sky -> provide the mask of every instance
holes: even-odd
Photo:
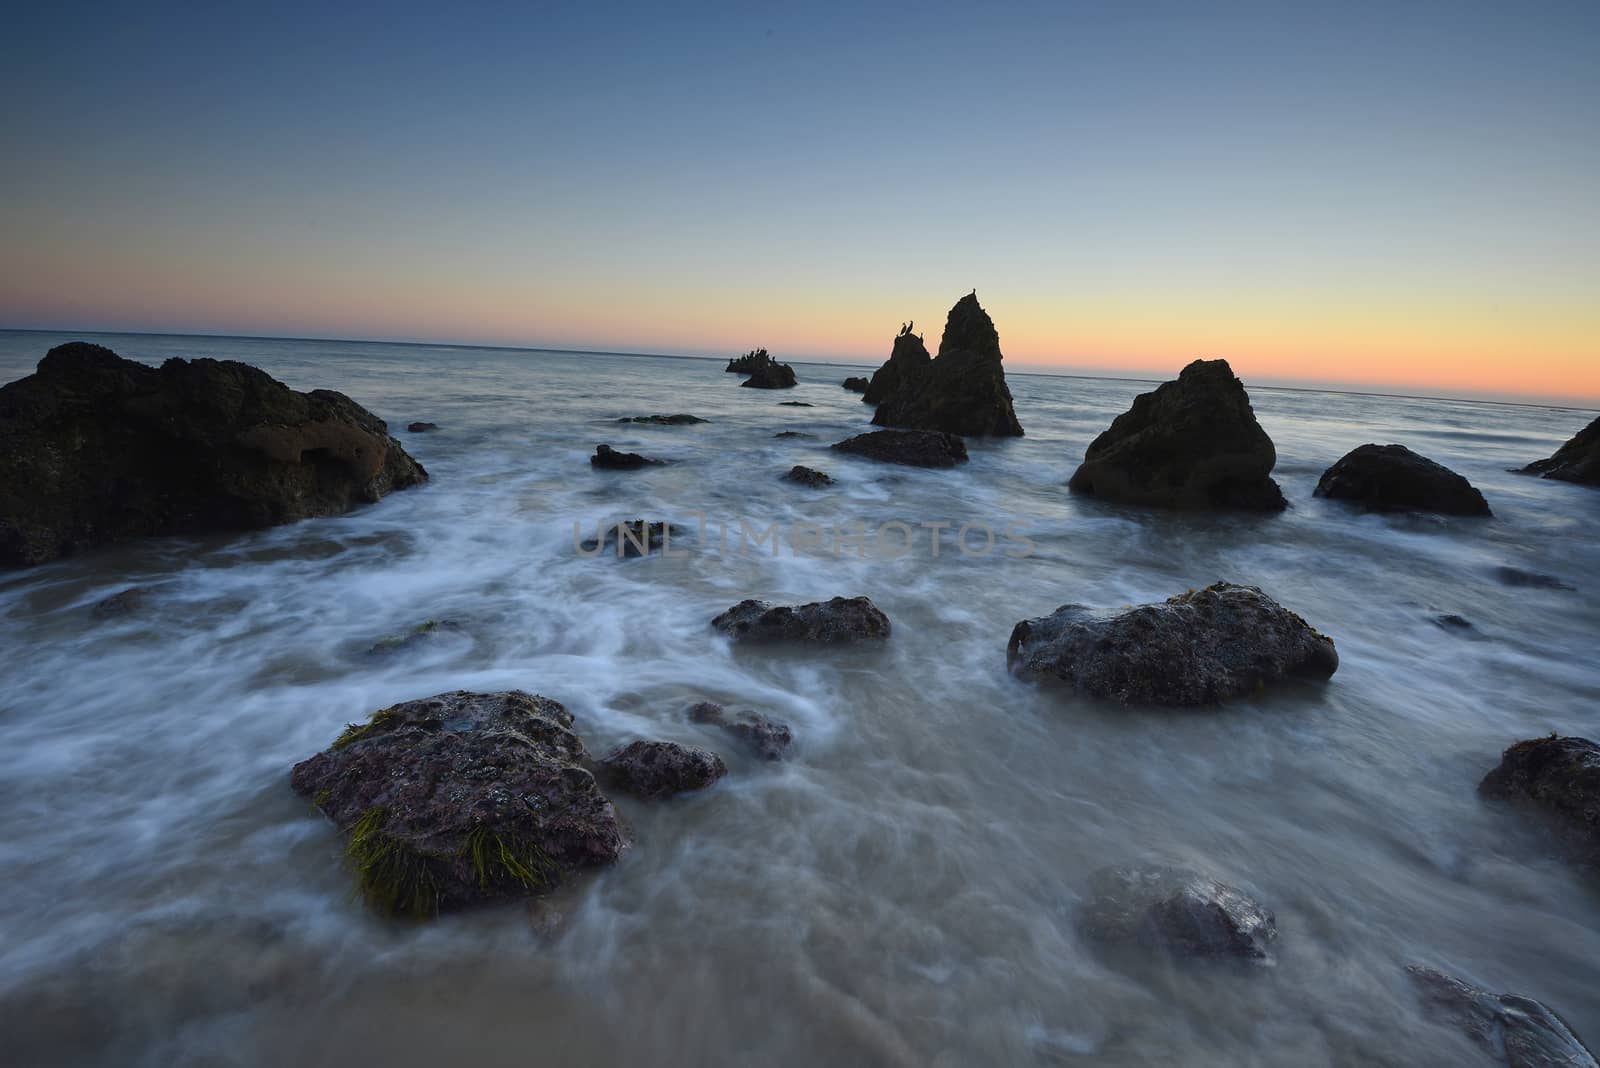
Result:
[[[764,346],[783,357],[881,361],[904,320],[935,341],[951,303],[974,287],[998,326],[1008,366],[1168,377],[1193,358],[1223,356],[1248,381],[1600,402],[1600,3],[1057,3],[764,5],[41,4],[13,8],[0,35],[0,327],[362,338],[719,355]]]

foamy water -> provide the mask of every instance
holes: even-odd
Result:
[[[1151,514],[1069,496],[1063,486],[1089,441],[1148,383],[1012,375],[1024,440],[969,443],[971,462],[951,472],[893,468],[829,453],[828,443],[865,429],[871,410],[837,384],[857,369],[800,364],[797,390],[753,391],[708,361],[404,346],[117,336],[98,340],[135,359],[207,355],[251,361],[298,389],[338,388],[386,419],[434,480],[353,514],[239,537],[148,541],[0,577],[0,885],[0,1027],[20,1064],[176,1064],[1231,1064],[1471,1064],[1471,1047],[1421,1019],[1401,968],[1422,962],[1550,1003],[1582,1034],[1600,1035],[1600,900],[1536,825],[1477,800],[1474,785],[1511,741],[1551,731],[1595,735],[1599,492],[1506,473],[1551,451],[1593,416],[1572,410],[1250,388],[1293,509],[1278,517]],[[712,791],[657,806],[618,800],[636,843],[619,865],[560,893],[555,934],[540,934],[521,905],[462,914],[419,928],[375,920],[353,896],[334,829],[287,788],[288,769],[377,707],[442,691],[517,687],[564,702],[592,753],[640,736],[710,745],[728,758],[731,775]],[[1007,678],[1004,650],[1013,623],[1073,601],[1109,608],[1159,599],[1221,579],[1258,584],[1338,642],[1342,666],[1330,684],[1201,712],[1123,710],[1042,691]],[[1201,967],[1116,970],[1078,937],[1073,920],[1089,872],[1141,859],[1185,863],[1252,890],[1279,918],[1279,963],[1249,974]],[[1323,468],[1365,441],[1403,443],[1471,478],[1497,513],[1491,521],[1368,516],[1310,496]],[[709,617],[748,595],[789,602],[868,594],[896,628],[884,648],[822,652],[734,649],[709,630]],[[739,522],[751,527],[906,522],[919,542],[899,559],[739,550]],[[574,550],[573,526],[638,516],[730,530],[728,552],[690,536],[673,559],[587,559]],[[790,762],[759,764],[683,714],[699,698],[755,709],[793,724],[799,742]],[[948,541],[968,522],[1027,537],[1032,554],[962,555]],[[0,380],[21,377],[60,336],[0,333]],[[639,473],[592,472],[586,458],[601,441],[676,462]],[[399,657],[370,657],[370,645],[433,618],[462,625]],[[148,591],[140,613],[96,620],[93,604],[132,585]],[[695,427],[617,425],[617,417],[678,411],[711,420]],[[839,484],[816,492],[779,479],[796,462],[829,471]],[[1502,566],[1556,578],[1575,590],[1506,586]],[[937,559],[921,522],[951,522]],[[1472,621],[1465,635],[1432,623],[1442,613]],[[417,418],[440,424],[435,435],[403,432]]]

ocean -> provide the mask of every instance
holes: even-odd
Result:
[[[797,389],[749,390],[713,360],[394,344],[99,334],[89,338],[135,360],[212,356],[253,363],[297,389],[337,388],[379,415],[433,479],[352,513],[244,535],[146,540],[0,577],[0,1025],[13,1063],[98,1065],[1148,1065],[1455,1065],[1476,1055],[1461,1037],[1422,1018],[1403,967],[1418,962],[1549,1003],[1581,1034],[1600,1036],[1597,889],[1533,819],[1480,801],[1474,787],[1514,740],[1596,732],[1600,491],[1508,472],[1549,453],[1594,417],[1578,409],[1248,387],[1292,508],[1280,516],[1168,514],[1070,496],[1064,485],[1091,440],[1150,382],[1011,374],[1023,439],[969,442],[971,462],[950,471],[888,467],[829,451],[828,444],[867,429],[872,410],[839,383],[863,368],[796,362]],[[710,746],[726,756],[731,774],[713,789],[658,805],[617,799],[636,844],[617,866],[569,885],[542,909],[488,908],[414,926],[376,919],[355,896],[335,829],[288,788],[288,770],[376,708],[444,691],[514,688],[562,701],[592,754],[642,736]],[[1200,711],[1127,709],[1016,682],[1005,671],[1010,628],[1071,601],[1110,610],[1221,581],[1256,584],[1337,642],[1342,664],[1330,682]],[[1271,968],[1124,967],[1105,960],[1074,930],[1088,875],[1102,866],[1148,860],[1191,866],[1247,889],[1277,914],[1279,959]],[[1321,471],[1367,441],[1403,444],[1468,476],[1495,509],[1491,520],[1371,515],[1311,496]],[[876,601],[895,628],[882,648],[811,651],[734,648],[710,630],[710,618],[746,596],[792,603],[860,594]],[[704,698],[790,723],[798,740],[791,760],[762,764],[684,714]],[[664,558],[587,557],[574,544],[602,523],[635,517],[680,522],[694,532]],[[63,335],[0,331],[0,381],[22,377]],[[594,471],[587,459],[599,442],[674,462],[639,472]],[[431,619],[460,624],[396,657],[367,650]],[[142,612],[101,620],[91,606],[132,585],[147,591]],[[837,484],[815,491],[780,479],[796,463],[826,470]],[[620,417],[684,412],[709,420],[689,427],[618,423]],[[839,530],[868,533],[860,551]]]

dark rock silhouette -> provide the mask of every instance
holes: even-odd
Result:
[[[591,465],[599,469],[629,470],[658,465],[664,462],[645,457],[641,454],[618,452],[608,444],[600,444],[590,459]]]
[[[802,438],[809,438],[814,436],[803,432],[791,431],[782,431],[774,434],[773,437],[777,439]]]
[[[1050,615],[1017,623],[1008,642],[1007,665],[1022,679],[1057,682],[1089,696],[1131,703],[1171,705],[1204,705],[1251,694],[1288,679],[1327,679],[1339,666],[1334,642],[1254,587],[1219,582],[1203,590],[1173,597],[1163,604],[1145,604],[1112,616],[1097,616],[1083,605],[1065,605]]]
[[[747,378],[739,384],[743,387],[767,389],[780,389],[791,388],[797,385],[797,379],[794,370],[788,365],[768,359],[754,367]]]
[[[704,419],[685,412],[675,414],[658,414],[646,416],[624,417],[617,419],[618,423],[630,423],[675,426],[701,424],[708,421]]]
[[[1518,742],[1504,751],[1500,764],[1486,775],[1478,787],[1480,795],[1489,799],[1531,803],[1553,818],[1586,858],[1600,860],[1600,745],[1582,737],[1560,737],[1553,735]]]
[[[866,597],[835,597],[826,602],[816,602],[793,606],[777,606],[763,600],[747,599],[715,617],[711,622],[712,627],[738,642],[791,642],[829,644],[886,639],[890,633],[890,620]]]
[[[124,589],[97,602],[92,606],[91,613],[92,617],[98,620],[121,618],[137,614],[144,609],[145,590],[136,586]]]
[[[0,388],[0,566],[34,565],[97,546],[136,537],[256,529],[314,516],[337,514],[425,481],[428,474],[388,433],[384,422],[342,394],[326,390],[298,393],[254,367],[231,361],[170,359],[158,368],[121,358],[107,348],[79,342],[56,346],[39,362],[36,373]]]
[[[921,337],[910,332],[908,323],[894,341],[890,357],[871,377],[863,397],[864,403],[879,404],[910,382],[920,380],[932,360]]]
[[[959,300],[949,314],[937,356],[922,367],[910,362],[895,388],[882,397],[872,420],[874,425],[943,431],[966,436],[1020,436],[1024,433],[1015,415],[1011,395],[1005,380],[997,331],[987,313],[980,306],[974,293]]]
[[[1499,566],[1494,569],[1492,573],[1496,580],[1507,586],[1521,588],[1532,588],[1565,591],[1571,591],[1576,588],[1554,576],[1528,571],[1510,566]]]
[[[817,488],[833,484],[834,480],[826,474],[820,471],[800,465],[795,465],[783,476],[786,480],[798,483],[813,488]]]
[[[793,732],[787,724],[753,712],[730,714],[722,705],[712,702],[698,702],[689,709],[688,716],[691,721],[718,726],[740,741],[754,756],[767,761],[776,761],[784,758],[793,743]]]
[[[1595,1058],[1578,1037],[1554,1011],[1539,1001],[1518,995],[1490,993],[1435,969],[1413,965],[1406,968],[1431,1016],[1459,1028],[1494,1058],[1509,1068],[1598,1068]]]
[[[770,355],[766,349],[762,348],[753,350],[742,356],[730,359],[725,369],[726,373],[751,374],[758,366],[771,361]]]
[[[1092,941],[1115,947],[1135,946],[1181,958],[1228,958],[1262,962],[1270,960],[1270,948],[1277,936],[1274,915],[1242,891],[1195,872],[1170,866],[1104,868],[1089,877],[1089,899],[1078,919],[1079,930]]]
[[[1254,417],[1246,391],[1225,360],[1194,360],[1176,379],[1136,398],[1130,410],[1117,417],[1087,448],[1085,458],[1068,483],[1073,491],[1123,503],[1181,509],[1231,508],[1262,511],[1280,511],[1288,505],[1275,482],[1269,477],[1276,460],[1274,445]]]
[[[635,741],[613,751],[600,761],[610,785],[645,800],[662,800],[682,793],[706,789],[727,774],[726,764],[717,754],[705,749],[664,741]]]
[[[331,819],[348,840],[346,852],[365,898],[381,912],[424,917],[466,906],[544,892],[575,871],[615,861],[628,843],[614,810],[585,766],[586,754],[569,712],[555,701],[521,692],[475,693],[456,691],[379,710],[365,724],[351,725],[329,748],[294,767],[290,784]]]
[[[1520,470],[1524,473],[1537,474],[1545,478],[1591,485],[1600,485],[1600,418],[1597,418],[1580,431],[1549,458],[1533,462]]]
[[[580,547],[586,554],[613,554],[626,558],[646,556],[658,550],[668,550],[673,540],[687,540],[690,532],[678,524],[633,519],[612,524],[605,527],[600,538],[590,538],[581,543]],[[678,550],[672,550],[675,556]]]
[[[411,433],[424,433],[437,431],[439,427],[435,423],[423,421],[415,421],[407,424],[407,431]]]
[[[795,407],[805,407],[809,408],[815,406],[807,402],[793,401],[786,401],[784,402],[779,402],[778,406]]]
[[[964,441],[956,435],[937,431],[911,430],[882,430],[858,435],[832,445],[833,449],[879,461],[912,466],[939,468],[948,467],[967,460],[967,452]]]
[[[863,394],[867,392],[870,386],[869,379],[862,377],[848,377],[843,381],[842,385],[845,390]]]
[[[1422,512],[1467,516],[1488,516],[1492,514],[1481,493],[1462,476],[1400,445],[1365,444],[1351,451],[1324,472],[1315,490],[1315,496],[1351,501],[1373,512]]]

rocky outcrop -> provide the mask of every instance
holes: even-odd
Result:
[[[437,431],[439,427],[435,423],[423,421],[415,421],[407,424],[407,431],[411,433],[425,433]]]
[[[833,484],[834,480],[826,474],[820,471],[800,465],[795,465],[783,476],[785,480],[797,483],[812,488],[818,488]]]
[[[615,861],[627,844],[613,807],[584,766],[586,754],[569,712],[555,701],[521,692],[473,693],[458,691],[392,706],[349,728],[326,750],[295,766],[290,785],[329,817],[347,838],[346,853],[365,898],[385,913],[419,916],[546,891],[574,872]]]
[[[648,458],[640,454],[628,452],[619,452],[608,444],[601,444],[596,447],[596,452],[590,459],[591,466],[599,469],[622,470],[633,470],[660,464],[664,462]]]
[[[1007,647],[1008,666],[1022,679],[1059,682],[1084,695],[1130,703],[1184,706],[1208,704],[1252,694],[1290,679],[1327,679],[1338,667],[1334,642],[1254,587],[1219,582],[1199,592],[1191,591],[1160,604],[1142,605],[1113,616],[1097,616],[1082,605],[1065,605],[1048,616],[1017,623]]]
[[[624,791],[645,800],[659,800],[709,787],[728,773],[726,765],[718,755],[708,750],[664,741],[635,741],[613,751],[600,761],[609,782]]]
[[[879,404],[913,382],[919,381],[932,360],[921,336],[912,333],[912,323],[907,323],[895,339],[889,359],[873,373],[863,396],[863,402],[871,404]]]
[[[1258,962],[1269,961],[1277,934],[1274,915],[1244,892],[1196,872],[1172,867],[1116,867],[1100,870],[1089,878],[1089,899],[1079,915],[1078,928],[1086,938],[1105,945],[1153,950],[1181,958],[1227,958]]]
[[[826,602],[816,602],[793,606],[776,606],[767,601],[747,599],[715,617],[710,623],[715,629],[738,642],[790,642],[832,644],[885,639],[890,635],[890,620],[866,597],[835,597]]]
[[[1591,485],[1600,485],[1600,418],[1597,418],[1566,443],[1549,458],[1533,462],[1520,470],[1524,473],[1537,474],[1545,478]]]
[[[1136,398],[1131,409],[1121,415],[1087,447],[1085,459],[1068,482],[1072,491],[1127,504],[1185,509],[1226,508],[1276,512],[1288,506],[1276,483],[1269,477],[1276,460],[1274,445],[1256,420],[1244,388],[1225,360],[1197,360],[1183,369],[1178,378]]]
[[[678,413],[674,414],[657,414],[646,416],[624,417],[619,418],[616,422],[627,423],[674,426],[701,424],[708,421],[704,419],[687,413]]]
[[[942,431],[965,436],[1021,436],[1023,432],[1014,411],[1012,398],[1005,380],[997,330],[973,293],[959,300],[949,313],[937,356],[919,370],[908,370],[896,388],[883,397],[873,418],[873,425]]]
[[[845,390],[858,393],[865,394],[868,390],[870,386],[870,380],[865,377],[848,377],[843,381],[842,386]]]
[[[712,702],[698,702],[689,709],[688,716],[692,722],[718,726],[741,742],[751,754],[765,761],[776,761],[784,758],[793,743],[793,732],[787,724],[753,712],[731,714],[722,705]]]
[[[625,558],[647,556],[659,550],[668,551],[673,540],[687,540],[690,531],[680,525],[636,519],[606,526],[598,538],[587,539],[580,546],[584,553],[590,555],[613,554]]]
[[[762,364],[772,361],[767,349],[761,348],[749,352],[742,356],[730,359],[725,369],[726,373],[749,374]]]
[[[1492,1057],[1509,1068],[1598,1068],[1595,1057],[1560,1017],[1542,1002],[1516,995],[1490,993],[1438,970],[1414,965],[1407,968],[1431,1016],[1458,1027]]]
[[[858,435],[832,445],[833,449],[883,462],[930,468],[946,468],[967,460],[967,451],[964,441],[954,434],[920,430],[882,430]]]
[[[1400,445],[1365,444],[1351,451],[1324,472],[1315,490],[1315,496],[1354,502],[1372,512],[1420,512],[1466,516],[1490,516],[1491,512],[1482,494],[1461,475]]]
[[[795,387],[797,383],[796,375],[791,366],[770,360],[756,366],[745,380],[740,383],[741,387],[768,389],[783,389]]]
[[[1554,735],[1518,742],[1504,751],[1500,764],[1486,775],[1478,787],[1480,795],[1488,799],[1529,803],[1548,814],[1571,839],[1582,855],[1600,861],[1600,745],[1582,737],[1559,737]]]
[[[342,394],[326,390],[296,392],[256,368],[232,361],[170,359],[158,368],[121,358],[107,348],[79,342],[55,347],[39,362],[36,373],[0,388],[0,566],[31,566],[90,548],[135,537],[255,529],[310,517],[337,514],[425,481],[427,474],[388,433],[384,422]]]

